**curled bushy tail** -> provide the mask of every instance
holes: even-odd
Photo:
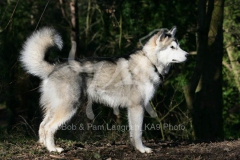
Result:
[[[54,67],[55,66],[51,64],[44,60],[45,54],[48,48],[53,46],[56,45],[60,50],[62,47],[63,43],[60,35],[53,28],[49,28],[45,27],[33,33],[26,41],[20,54],[20,60],[24,66],[24,67],[28,72],[41,78],[44,79],[53,71]]]

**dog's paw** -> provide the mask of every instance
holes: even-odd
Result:
[[[59,153],[63,152],[65,150],[63,148],[57,147],[56,146],[56,151]]]
[[[43,146],[45,146],[45,141],[43,139],[39,139],[38,144],[39,144]]]
[[[152,153],[153,152],[151,148],[147,147],[143,147],[145,148],[145,152],[148,153]]]
[[[140,147],[142,148],[137,148],[137,150],[138,150],[142,153],[151,153],[152,151],[152,149],[144,146]]]
[[[48,148],[49,152],[56,152],[60,153],[64,151],[64,149],[59,147],[51,147],[53,148]]]

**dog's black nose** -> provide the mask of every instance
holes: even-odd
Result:
[[[189,53],[186,53],[185,57],[188,57],[189,55]]]

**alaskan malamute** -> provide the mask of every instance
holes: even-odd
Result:
[[[51,64],[44,60],[45,54],[48,48],[55,45],[61,50],[63,43],[61,37],[54,29],[45,27],[33,33],[26,41],[21,52],[20,59],[27,71],[32,74],[39,77],[43,80],[41,86],[41,96],[40,103],[43,109],[44,114],[44,118],[40,125],[39,132],[39,142],[46,146],[49,151],[63,152],[63,149],[55,146],[54,139],[54,135],[58,128],[73,117],[83,100],[87,100],[89,105],[93,102],[101,103],[113,108],[124,107],[128,108],[128,117],[130,132],[130,138],[131,142],[136,149],[143,153],[151,153],[151,149],[143,145],[142,140],[142,127],[144,112],[144,108],[148,105],[158,86],[162,82],[164,75],[168,73],[172,63],[180,63],[186,61],[188,53],[181,49],[175,36],[176,30],[176,26],[170,30],[162,29],[156,34],[151,37],[141,50],[126,56],[111,58],[90,58],[79,60],[70,60],[64,63]]]

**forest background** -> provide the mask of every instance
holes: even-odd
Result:
[[[30,0],[26,1],[20,0],[0,0],[0,131],[3,135],[20,132],[26,136],[37,137],[37,130],[42,117],[39,101],[40,94],[38,91],[40,82],[39,78],[27,74],[23,69],[18,59],[23,44],[27,37],[36,30],[44,26],[53,26],[63,36],[64,46],[61,51],[53,48],[46,57],[50,62],[55,63],[62,58],[67,58],[71,47],[71,40],[77,41],[77,49],[76,58],[108,56],[116,56],[130,53],[136,49],[140,49],[139,39],[147,35],[155,29],[165,28],[169,29],[176,24],[178,30],[176,35],[183,49],[190,53],[188,61],[183,64],[177,64],[172,67],[164,82],[159,88],[150,105],[158,112],[158,118],[151,118],[146,112],[144,124],[160,125],[159,129],[144,130],[144,138],[149,139],[182,139],[186,140],[207,139],[234,139],[240,137],[240,28],[240,0],[198,0],[194,1],[180,0],[165,1],[161,0],[142,0],[138,1],[122,0],[54,0],[50,1]],[[115,116],[110,108],[104,107],[99,104],[94,104],[94,113],[98,116],[92,121],[87,119],[83,106],[75,117],[69,124],[79,125],[91,123],[97,125],[127,125],[126,109],[121,109],[120,116]],[[93,132],[93,130],[80,130],[76,131],[61,131],[59,136],[83,140]],[[122,134],[122,131],[110,131],[94,131],[94,135],[103,135],[110,138],[115,138]],[[165,124],[176,126],[183,125],[185,129],[163,129]]]

